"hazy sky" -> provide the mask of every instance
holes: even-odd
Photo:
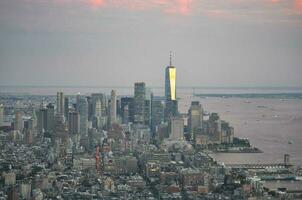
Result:
[[[164,68],[169,64],[169,51],[173,51],[173,64],[177,69],[177,85],[186,86],[302,86],[302,0],[0,0],[0,85],[70,85],[131,86],[136,81],[145,81],[148,86],[164,86]]]

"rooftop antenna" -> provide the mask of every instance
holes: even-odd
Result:
[[[172,51],[170,51],[170,66],[172,66]]]

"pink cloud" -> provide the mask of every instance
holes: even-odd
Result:
[[[119,8],[123,8],[131,10],[143,10],[158,9],[163,12],[167,13],[171,13],[185,15],[190,13],[191,9],[191,5],[193,0],[86,0],[87,3],[93,7],[103,7],[105,6]]]
[[[295,0],[295,9],[296,9],[300,11],[302,11],[302,0]]]
[[[100,7],[105,5],[105,0],[90,0],[90,5],[92,5],[94,7]]]
[[[279,0],[270,0],[270,2],[276,4],[274,3],[279,3],[281,1]]]
[[[178,1],[178,5],[177,5],[179,13],[184,14],[188,14],[190,11],[190,6],[192,2],[192,0],[178,0],[177,3]]]

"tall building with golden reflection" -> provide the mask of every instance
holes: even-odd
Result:
[[[176,92],[176,69],[173,65],[172,67],[172,57],[170,53],[170,62],[169,66],[166,67],[165,76],[165,119],[166,121],[170,119],[172,117],[177,115],[178,111],[177,101]]]

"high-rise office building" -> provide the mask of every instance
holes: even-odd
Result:
[[[37,115],[37,123],[38,133],[40,134],[46,131],[47,123],[47,108],[43,107],[42,107],[38,110]]]
[[[57,114],[59,114],[63,116],[64,116],[64,96],[63,92],[57,92]]]
[[[46,108],[46,120],[47,120],[45,125],[44,128],[45,126],[45,131],[49,133],[52,133],[54,128],[54,115],[55,117],[54,110],[54,106],[50,103],[49,103]]]
[[[82,96],[80,96],[78,100],[77,107],[78,107],[78,111],[80,115],[80,134],[83,135],[87,135],[88,131],[88,103],[86,98]]]
[[[143,82],[137,82],[136,84],[135,82],[134,99],[134,123],[141,123],[141,124],[145,123],[145,91],[146,91],[145,87],[145,83]]]
[[[54,112],[54,108],[53,104],[50,103],[45,107],[42,105],[40,109],[38,110],[37,117],[37,125],[38,131],[39,133],[46,132],[50,134],[52,134],[54,130],[54,118],[55,114]],[[33,118],[35,118],[35,115],[33,115]]]
[[[144,118],[144,124],[148,126],[152,125],[151,124],[151,103],[152,103],[150,99],[146,100],[145,99],[145,103]]]
[[[178,113],[178,108],[176,96],[176,69],[173,65],[172,67],[172,59],[170,54],[170,65],[166,67],[165,76],[165,96],[166,100],[165,102],[166,106],[165,111],[165,120],[167,121],[172,117],[177,115]]]
[[[161,97],[152,97],[152,101],[151,118],[151,129],[154,134],[156,131],[156,127],[164,122],[164,102],[165,100]]]
[[[3,126],[4,120],[4,108],[2,104],[0,104],[0,127]]]
[[[202,132],[203,114],[203,110],[201,104],[198,102],[200,101],[192,101],[191,104],[190,108],[188,112],[188,128],[190,133],[193,134],[193,139],[195,135],[195,134],[199,134]]]
[[[171,118],[170,119],[170,139],[175,140],[183,140],[184,136],[184,119],[182,118],[177,117],[173,117]]]
[[[81,97],[80,93],[77,93],[76,97],[75,110],[79,112],[79,106]]]
[[[122,115],[121,106],[121,100],[117,98],[116,103],[117,116],[119,117],[123,117],[122,116],[121,113]]]
[[[66,97],[64,99],[64,115],[66,119],[66,122],[68,120],[69,108],[69,99],[70,98]]]
[[[69,115],[68,118],[68,126],[69,134],[79,134],[80,132],[80,117],[79,113],[75,111],[70,111],[68,115]]]
[[[123,107],[123,111],[122,114],[123,112],[122,123],[124,124],[128,124],[129,122],[129,107],[130,106],[126,105]]]
[[[92,93],[91,97],[92,107],[92,115],[95,116],[96,116],[96,111],[97,113],[96,108],[97,110],[96,106],[96,102],[99,101],[101,102],[101,106],[102,116],[106,115],[106,111],[107,107],[106,106],[107,102],[106,95],[102,93]]]
[[[15,113],[14,129],[15,130],[17,130],[22,131],[23,127],[23,121],[21,113],[18,111]]]
[[[106,124],[106,117],[103,117],[102,106],[101,100],[99,99],[97,99],[95,103],[94,110],[94,115],[92,119],[92,126],[93,128],[102,129]]]
[[[24,129],[29,129],[33,130],[34,128],[33,129],[34,125],[33,127],[33,121],[32,117],[30,118],[25,121],[24,122]]]
[[[88,108],[88,121],[92,121],[93,117],[94,117],[93,114],[93,106],[92,97],[90,96],[85,97],[87,98]]]
[[[97,99],[95,103],[94,114],[95,117],[102,117],[103,113],[102,115],[102,104],[100,99]]]
[[[33,109],[31,118],[30,123],[29,129],[30,127],[30,129],[34,129],[37,128],[37,120],[38,122],[37,117],[37,113],[35,109]]]
[[[150,128],[151,124],[151,116],[152,102],[152,98],[153,94],[150,88],[146,88],[145,91],[145,107],[144,120],[145,125],[149,126]]]
[[[110,116],[109,120],[110,124],[111,125],[116,122],[116,110],[117,112],[116,107],[116,91],[114,90],[111,91],[110,106]]]
[[[221,122],[221,143],[227,144],[229,143],[233,143],[234,135],[234,128],[230,126],[228,122],[222,121]]]
[[[64,116],[58,113],[57,113],[54,118],[54,133],[52,134],[52,138],[55,140],[60,139],[63,143],[63,141],[65,142],[67,141],[68,131],[66,123],[64,121]]]
[[[132,97],[122,97],[121,100],[121,110],[123,118],[123,122],[127,121],[128,122],[134,122],[134,98]],[[125,109],[126,105],[128,108],[128,113],[129,114],[125,115],[124,111],[125,113]],[[125,119],[124,117],[127,116],[128,116],[128,119]]]
[[[209,115],[208,126],[208,131],[211,142],[212,140],[215,143],[221,143],[221,120],[218,114],[216,113],[211,113],[210,117]]]
[[[33,143],[33,136],[34,138],[33,130],[31,129],[26,128],[25,130],[24,128],[24,143],[29,145]]]

